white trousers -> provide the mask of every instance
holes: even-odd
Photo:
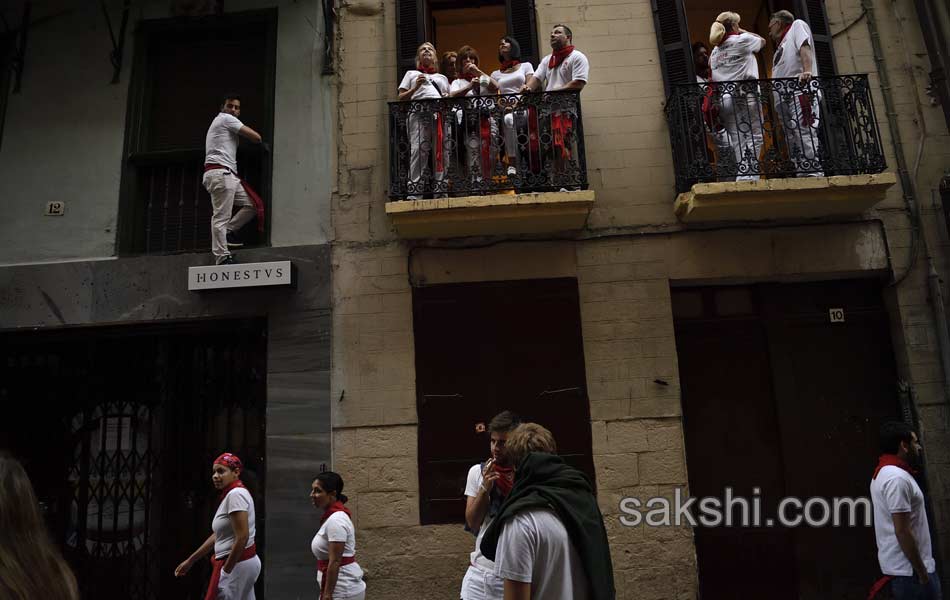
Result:
[[[204,173],[202,183],[211,196],[213,212],[211,219],[211,230],[212,252],[215,257],[219,259],[229,255],[226,236],[228,231],[236,231],[256,216],[256,210],[237,176],[225,169],[215,169]],[[234,206],[240,207],[237,213],[232,214]]]
[[[789,156],[799,174],[810,176],[823,176],[824,174],[820,169],[820,147],[818,135],[819,129],[819,99],[817,94],[811,94],[807,96],[801,92],[797,92],[783,98],[774,93],[775,103],[783,128]],[[802,107],[802,102],[809,102],[810,106],[811,119],[806,119],[806,110]]]
[[[257,555],[251,558],[237,563],[230,574],[226,573],[222,570],[216,596],[217,600],[255,600],[254,586],[259,576],[261,569],[261,561]]]
[[[720,119],[725,128],[729,144],[732,148],[737,169],[736,181],[759,180],[759,167],[758,158],[763,145],[762,116],[761,106],[757,94],[738,91],[734,94],[723,94],[720,112]]]
[[[431,178],[436,181],[442,181],[448,166],[448,154],[443,147],[443,171],[437,171],[435,162],[432,158],[437,146],[435,120],[435,113],[427,112],[414,112],[409,114],[407,121],[407,132],[409,136],[410,148],[410,156],[408,178],[410,196],[420,196],[430,190],[425,189],[429,187],[424,179]]]
[[[504,594],[504,580],[496,576],[492,573],[479,568],[473,565],[470,565],[463,579],[461,590],[461,596],[462,600],[503,600]]]

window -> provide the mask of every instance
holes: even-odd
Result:
[[[497,63],[497,44],[502,35],[510,34],[517,39],[522,50],[522,59],[538,66],[539,50],[534,0],[468,0],[461,2],[453,0],[397,0],[397,82],[407,71],[415,68],[415,53],[418,46],[427,40],[435,44],[440,54],[450,50],[458,50],[462,44],[470,44],[478,50],[485,71],[490,73]],[[457,33],[463,26],[465,35],[461,36]]]
[[[276,11],[268,10],[197,18],[145,21],[138,31],[130,95],[120,217],[120,252],[125,254],[200,251],[210,248],[211,200],[202,185],[205,134],[222,102],[222,95],[231,92],[242,95],[242,120],[269,140],[272,136],[276,39]],[[242,142],[237,154],[240,174],[260,193],[267,207],[270,197],[270,158],[259,146]],[[250,244],[266,244],[266,235],[258,235],[253,221],[243,233]]]
[[[665,84],[668,96],[671,84],[696,82],[691,51],[692,43],[701,41],[708,44],[708,33],[710,25],[724,8],[717,8],[699,0],[653,0],[654,17]],[[829,27],[823,0],[740,0],[727,8],[743,16],[742,26],[767,38],[769,17],[773,12],[783,9],[790,10],[796,17],[809,23],[815,42],[815,52],[822,76],[834,75],[836,71]],[[771,70],[771,55],[774,45],[770,41],[760,55],[760,71],[764,79]]]
[[[419,426],[420,515],[423,524],[463,522],[464,516],[464,490],[467,472],[472,465],[489,457],[489,433],[476,433],[476,423],[486,423],[501,410],[512,409],[525,420],[537,422],[553,431],[561,457],[593,478],[589,405],[587,397],[577,282],[573,279],[523,281],[441,285],[414,289],[413,298]]]

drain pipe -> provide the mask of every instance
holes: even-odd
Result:
[[[877,24],[873,0],[861,0],[861,4],[866,14],[866,24],[869,32],[873,54],[879,77],[887,121],[897,166],[897,174],[901,185],[904,203],[912,226],[912,234],[920,237],[927,263],[929,299],[937,332],[939,354],[944,376],[943,394],[945,403],[950,404],[950,335],[940,282],[922,224],[915,184],[909,172],[897,120],[897,114]],[[905,273],[893,281],[893,285],[899,284],[914,267],[916,258],[916,245],[912,243],[912,248]]]

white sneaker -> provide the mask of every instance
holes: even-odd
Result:
[[[517,169],[513,166],[508,166],[507,171],[507,175],[510,177],[517,175]]]
[[[406,197],[406,200],[413,201],[419,200],[421,198],[418,196],[411,195]]]

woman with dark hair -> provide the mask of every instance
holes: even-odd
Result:
[[[462,119],[460,126],[463,131],[467,169],[473,191],[477,191],[492,176],[492,141],[497,130],[497,124],[491,118],[489,109],[483,107],[477,108],[466,103],[466,109],[459,115]],[[479,53],[472,47],[467,45],[460,48],[458,55],[459,78],[450,87],[450,97],[475,96],[485,96],[495,94],[498,88],[497,82],[479,69]]]
[[[500,41],[498,55],[501,68],[493,72],[490,78],[498,84],[499,94],[514,94],[519,92],[525,84],[529,76],[533,74],[534,70],[533,66],[527,62],[521,62],[521,50],[519,44],[513,36],[504,36]],[[515,110],[516,102],[502,100],[506,107],[506,113],[503,118],[503,131],[505,143],[505,150],[508,160],[507,173],[509,177],[517,174],[517,132],[515,124],[516,115],[520,125],[527,117],[524,110]]]
[[[79,600],[79,594],[75,577],[59,551],[51,541],[39,509],[39,504],[29,479],[21,464],[8,454],[0,452],[0,533],[0,597],[4,600]]]
[[[331,471],[318,474],[313,482],[310,497],[315,508],[322,511],[320,526],[311,543],[311,550],[317,559],[318,583],[321,600],[364,600],[366,587],[363,577],[363,572],[355,560],[356,545],[355,540],[355,528],[351,519],[351,512],[344,506],[348,499],[346,495],[342,493],[344,484],[342,477],[336,473]]]
[[[175,570],[175,577],[183,577],[197,561],[213,550],[211,561],[213,568],[205,600],[255,600],[254,586],[261,571],[261,562],[255,550],[256,520],[253,498],[239,477],[244,467],[237,455],[225,452],[215,459],[212,468],[212,483],[220,492],[218,506],[212,521],[212,534],[184,561]]]

